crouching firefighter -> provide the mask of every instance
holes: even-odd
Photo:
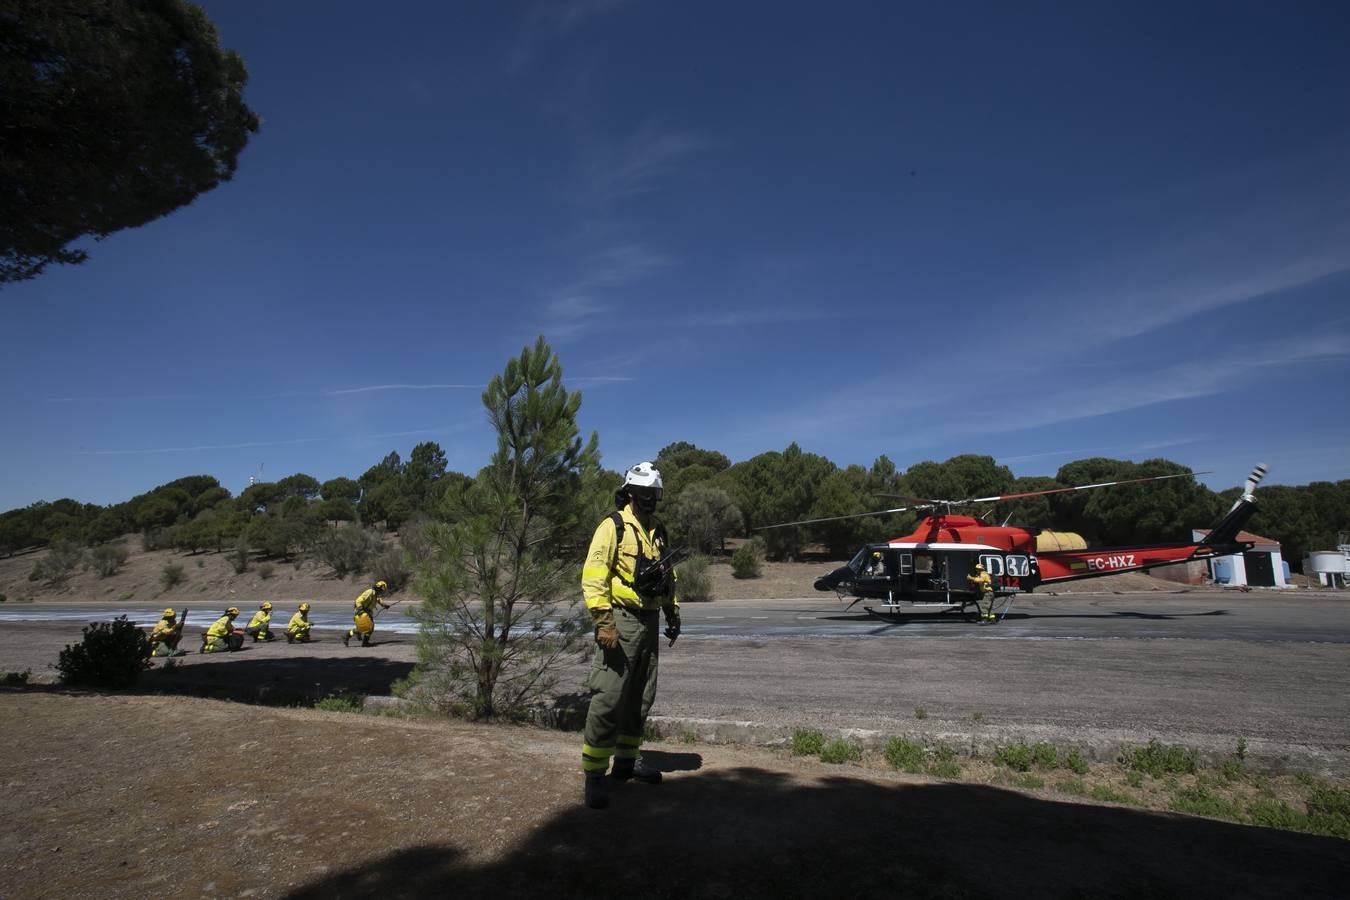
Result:
[[[584,731],[582,754],[586,806],[604,809],[609,803],[606,771],[613,758],[612,780],[634,779],[649,784],[660,784],[661,773],[642,762],[640,747],[646,719],[656,696],[659,648],[659,610],[664,610],[668,636],[672,644],[681,630],[671,557],[666,555],[667,543],[664,528],[653,519],[662,491],[661,473],[648,461],[631,467],[615,497],[618,510],[596,527],[582,571],[583,596],[595,626],[596,651],[588,685],[592,693]]]
[[[244,635],[242,631],[233,627],[234,620],[239,614],[239,608],[230,606],[222,616],[213,623],[207,631],[203,633],[203,644],[200,652],[204,653],[240,650],[243,644]]]
[[[310,635],[311,625],[308,619],[310,605],[307,601],[299,605],[297,612],[289,620],[286,631],[286,637],[288,644],[298,642],[308,642],[312,639]]]
[[[181,618],[177,617],[175,611],[171,608],[166,608],[163,612],[162,617],[155,626],[149,638],[151,649],[151,656],[175,657],[185,655],[186,651],[178,649],[186,619],[187,610],[185,609]]]
[[[269,602],[264,600],[257,612],[252,616],[245,630],[248,635],[252,636],[254,642],[275,640],[270,630],[270,623],[273,605]]]
[[[362,593],[354,602],[354,627],[347,632],[343,639],[344,646],[350,646],[350,639],[360,635],[360,646],[371,647],[371,637],[373,633],[374,617],[377,608],[387,609],[392,605],[387,603],[383,599],[388,589],[387,583],[380,579],[373,586]]]

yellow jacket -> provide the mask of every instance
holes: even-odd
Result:
[[[632,586],[640,547],[644,557],[650,560],[659,559],[667,548],[653,533],[642,527],[628,506],[619,512],[624,524],[621,544],[616,547],[616,527],[609,516],[596,527],[583,567],[581,581],[584,600],[589,610],[606,609],[616,605],[634,609],[678,608],[678,602],[674,589],[668,597],[641,598]]]
[[[977,574],[968,575],[967,580],[970,584],[973,591],[977,593],[992,592],[992,588],[991,579],[988,572],[981,572]]]
[[[248,628],[256,628],[270,623],[271,615],[271,611],[260,610],[253,615],[248,624]]]
[[[179,630],[180,626],[176,623],[170,624],[169,620],[162,618],[155,626],[149,639],[151,643],[156,643],[165,641],[173,637]]]
[[[304,613],[298,611],[290,619],[287,627],[287,631],[298,632],[308,631],[312,624],[307,620]]]
[[[363,612],[372,615],[376,604],[383,607],[388,608],[389,604],[384,603],[374,588],[370,588],[363,592],[355,601],[355,615]]]
[[[210,626],[207,632],[207,637],[218,638],[222,638],[230,634],[233,629],[232,619],[227,615],[223,615]]]

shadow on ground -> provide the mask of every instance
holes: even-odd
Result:
[[[189,665],[159,666],[142,674],[137,690],[146,693],[172,693],[237,699],[265,703],[312,703],[325,697],[346,693],[373,695],[390,695],[394,681],[409,676],[414,664],[380,657],[313,657],[240,659],[236,654],[232,659],[217,661],[194,661]]]
[[[541,824],[527,841],[497,862],[478,865],[452,844],[423,844],[326,877],[288,895],[293,898],[493,896],[768,897],[886,896],[891,897],[1144,897],[1342,897],[1350,877],[1350,845],[1343,841],[1122,808],[1063,804],[984,786],[952,784],[876,784],[842,776],[806,784],[758,767],[674,775],[659,787],[634,784],[616,786],[609,810],[570,809]],[[669,771],[699,767],[693,760],[664,759],[653,753],[649,759]]]

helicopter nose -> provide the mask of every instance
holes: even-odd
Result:
[[[833,590],[840,584],[848,580],[852,574],[852,570],[847,566],[842,566],[815,580],[814,585],[815,589],[821,591],[829,591]]]

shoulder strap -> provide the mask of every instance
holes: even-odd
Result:
[[[610,565],[612,570],[617,565],[618,553],[623,537],[625,527],[621,513],[616,511],[609,516],[615,527],[615,546]]]

